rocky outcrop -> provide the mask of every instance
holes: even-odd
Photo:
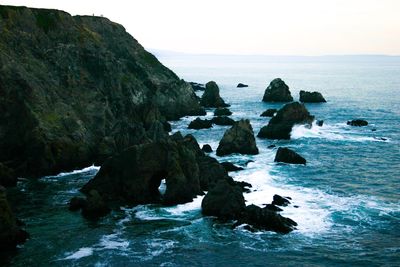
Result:
[[[267,109],[267,110],[263,112],[260,116],[261,117],[273,117],[274,115],[277,111],[277,109]]]
[[[205,89],[205,88],[204,84],[202,84],[194,82],[189,82],[189,83],[192,87],[194,91],[204,91]]]
[[[275,194],[273,197],[273,201],[272,201],[271,205],[280,206],[287,206],[291,203],[288,198],[283,197],[279,195]]]
[[[0,186],[8,187],[13,186],[15,186],[17,183],[17,178],[13,170],[9,168],[5,165],[1,163],[0,164]]]
[[[214,116],[228,116],[232,115],[232,112],[227,108],[217,108],[214,112]]]
[[[225,132],[223,137],[219,144],[218,149],[217,147],[216,154],[219,156],[235,153],[246,154],[252,154],[250,155],[258,154],[258,150],[254,136],[253,130],[249,120],[242,119],[234,124],[232,127]]]
[[[279,78],[275,78],[266,89],[264,93],[263,100],[265,102],[289,102],[293,101],[293,97],[291,95],[289,88],[285,83],[284,81]]]
[[[369,125],[367,124],[369,123],[365,120],[359,119],[354,119],[356,120],[347,121],[347,125],[360,127],[365,126]]]
[[[211,107],[215,108],[222,107],[228,107],[229,105],[225,103],[223,99],[220,97],[218,85],[213,81],[211,81],[206,84],[206,88],[205,91],[202,96],[200,102],[201,105],[205,107]]]
[[[202,146],[202,151],[206,153],[211,153],[213,151],[210,145],[208,144],[206,144]]]
[[[305,103],[319,103],[326,102],[326,101],[322,95],[321,93],[314,91],[316,92],[310,92],[301,90],[299,94],[300,96],[299,101]]]
[[[29,177],[46,175],[88,166],[94,162],[99,164],[111,155],[133,145],[151,140],[147,133],[153,123],[159,120],[164,126],[166,119],[177,119],[182,116],[204,113],[191,86],[179,78],[149,53],[120,25],[102,17],[88,16],[71,16],[63,11],[20,7],[0,6],[0,135],[0,162],[13,170],[16,176]]]
[[[244,169],[241,167],[239,167],[230,162],[222,162],[221,164],[225,169],[228,172],[235,171],[239,171]]]
[[[20,228],[7,200],[5,187],[0,186],[0,251],[10,250],[11,249],[15,249],[18,244],[24,243],[27,238],[29,237],[28,233]]]
[[[213,117],[211,120],[214,124],[222,126],[229,126],[234,125],[235,121],[232,119],[226,116],[216,116],[218,117]]]
[[[237,88],[243,88],[248,87],[248,85],[241,83],[240,82],[237,86]]]
[[[279,147],[276,154],[274,161],[277,162],[282,162],[292,164],[306,164],[306,160],[304,158],[294,151],[288,148],[283,147]]]
[[[310,115],[310,114],[304,105],[297,102],[287,104],[278,111],[276,115],[269,121],[268,125],[261,128],[257,136],[261,138],[276,139],[290,139],[290,135],[292,128],[295,124],[303,124],[307,125],[311,127],[314,117]]]
[[[203,121],[201,118],[197,117],[196,119],[191,122],[190,123],[188,126],[189,129],[204,129],[211,128],[212,126],[212,121],[210,120],[204,119]]]

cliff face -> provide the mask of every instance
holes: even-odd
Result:
[[[197,115],[201,110],[191,86],[179,78],[149,53],[120,25],[101,17],[83,16],[72,17],[67,13],[56,10],[34,9],[23,7],[0,6],[0,163],[14,170],[15,174],[21,176],[37,176],[54,173],[84,166],[96,162],[101,162],[107,157],[131,145],[145,142],[155,136],[154,131],[160,123],[165,125],[165,119],[176,119],[184,115]]]

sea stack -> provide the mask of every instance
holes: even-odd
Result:
[[[301,90],[299,93],[300,99],[299,97],[300,102],[307,103],[323,103],[327,101],[325,99],[320,92],[310,92]]]
[[[200,103],[202,106],[207,107],[219,108],[220,107],[227,107],[230,105],[225,103],[223,99],[220,97],[218,85],[213,81],[211,81],[206,84],[206,86],[205,90],[201,98]]]
[[[271,81],[270,85],[266,88],[262,101],[267,102],[289,102],[293,101],[293,97],[291,95],[289,88],[283,80],[279,78],[277,78],[272,81]]]

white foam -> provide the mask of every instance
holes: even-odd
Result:
[[[93,248],[87,247],[82,247],[84,248],[80,248],[79,250],[64,258],[61,260],[76,260],[85,257],[91,256],[93,253]]]
[[[166,212],[175,217],[178,217],[188,215],[188,213],[192,213],[197,211],[200,212],[201,208],[201,203],[203,199],[204,196],[197,196],[197,197],[193,199],[193,201],[188,203],[182,204],[172,207],[168,207],[164,208]]]
[[[91,166],[78,170],[74,170],[70,172],[64,172],[60,173],[54,177],[59,177],[69,175],[78,174],[87,172],[92,171],[97,171],[101,168],[99,166],[91,165]]]
[[[119,238],[119,236],[117,233],[113,233],[115,234],[106,235],[102,237],[99,243],[99,246],[103,249],[111,249],[126,250],[129,246],[129,241]]]

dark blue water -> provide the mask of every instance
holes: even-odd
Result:
[[[86,221],[77,213],[69,213],[65,205],[71,197],[79,194],[78,189],[97,172],[97,168],[90,168],[77,172],[22,183],[11,194],[18,214],[25,222],[32,237],[9,261],[12,266],[234,266],[400,266],[400,58],[374,57],[284,57],[176,56],[160,55],[161,61],[186,80],[200,82],[214,80],[220,85],[222,97],[231,104],[234,119],[249,118],[256,133],[269,120],[258,116],[267,108],[280,108],[280,104],[261,103],[264,90],[273,78],[280,77],[289,85],[296,100],[300,90],[319,90],[329,103],[306,105],[310,112],[326,122],[323,127],[309,129],[299,126],[292,131],[292,141],[256,140],[261,154],[254,156],[233,155],[220,158],[241,165],[251,159],[245,170],[232,174],[235,179],[251,182],[253,191],[245,195],[248,204],[262,204],[271,202],[273,194],[292,196],[292,204],[282,214],[298,222],[298,229],[287,235],[265,232],[251,233],[241,228],[231,230],[229,225],[221,225],[208,218],[203,218],[200,212],[201,196],[191,203],[166,208],[153,205],[123,208],[96,223]],[[194,134],[200,144],[209,143],[215,151],[226,127],[215,126],[211,129],[196,131],[185,128],[194,117],[189,117],[173,123],[173,130]],[[307,159],[307,166],[293,166],[273,163],[275,151],[266,147],[272,143],[293,148]],[[361,118],[368,120],[369,127],[347,127],[346,120]],[[249,84],[249,88],[235,88],[238,82]],[[212,117],[212,109],[206,115]]]

